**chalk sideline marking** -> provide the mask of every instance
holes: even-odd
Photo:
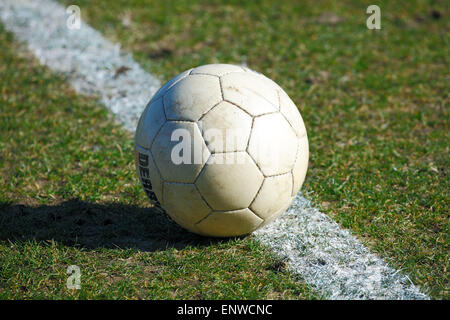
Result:
[[[65,23],[68,17],[64,7],[52,0],[0,0],[0,18],[6,29],[14,33],[18,40],[27,44],[30,51],[45,65],[54,71],[66,75],[70,83],[78,93],[85,95],[98,95],[102,103],[117,116],[127,130],[134,132],[138,118],[147,103],[160,86],[160,82],[153,76],[146,72],[132,59],[131,55],[122,53],[118,44],[114,44],[103,38],[101,34],[83,22],[80,29],[69,29]],[[346,230],[341,229],[336,222],[312,206],[310,202],[299,194],[287,212],[271,224],[254,233],[256,238],[262,243],[272,248],[276,254],[287,261],[291,271],[297,274],[308,284],[316,288],[321,294],[330,299],[428,299],[428,296],[420,292],[412,283],[409,278],[391,267],[384,261],[370,252],[352,235]],[[130,68],[119,76],[116,72],[122,67]]]

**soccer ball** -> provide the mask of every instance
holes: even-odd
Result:
[[[305,178],[309,154],[306,130],[298,109],[281,87],[263,75],[244,67],[225,64],[210,64],[187,70],[169,81],[151,99],[140,118],[135,137],[136,166],[140,181],[152,203],[163,208],[174,221],[189,231],[206,236],[224,237],[245,235],[274,220],[286,210],[299,190]]]

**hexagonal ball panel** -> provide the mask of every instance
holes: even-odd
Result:
[[[178,120],[197,121],[206,112],[222,100],[222,95],[218,78],[210,75],[189,75],[177,83],[165,93],[164,98],[164,104],[167,120]]]
[[[268,77],[263,74],[260,73],[256,71],[252,71],[255,73],[261,78],[263,82],[266,82],[268,86],[272,86],[277,90],[282,90],[280,86],[274,81]]]
[[[261,169],[265,176],[269,176],[286,173],[292,170],[296,157],[298,139],[293,130],[285,118],[279,113],[274,113],[255,118],[252,132],[250,138],[248,150],[249,153]]]
[[[170,80],[160,88],[154,96],[153,99],[157,99],[163,96],[166,92],[169,89],[178,82],[188,76],[192,69],[189,69],[176,76]]]
[[[294,130],[297,136],[301,137],[306,134],[306,129],[303,120],[297,107],[286,93],[281,89],[279,89],[280,101],[280,112],[283,114]]]
[[[228,101],[237,105],[253,116],[256,116],[276,111],[278,110],[278,95],[276,88],[261,80],[259,76],[252,72],[243,72],[241,73],[231,73],[221,77],[221,83],[223,92],[224,100]]]
[[[204,142],[199,129],[195,123],[189,122],[181,122],[167,121],[161,129],[154,141],[152,145],[151,151],[157,166],[164,180],[170,182],[193,183],[210,155],[209,151]]]
[[[235,210],[248,207],[259,189],[264,178],[260,171],[246,152],[237,152],[235,153],[226,153],[212,154],[210,158],[197,179],[196,184],[200,192],[211,208],[215,210]]]
[[[244,72],[243,68],[239,66],[228,64],[208,64],[210,65],[205,65],[195,68],[191,71],[191,74],[207,74],[216,76],[220,76],[233,72]]]
[[[274,214],[290,203],[292,190],[292,176],[290,172],[286,174],[280,175],[265,178],[263,183],[256,197],[250,206],[251,210],[260,217],[265,220],[270,218]]]
[[[293,185],[292,196],[296,195],[300,189],[305,179],[306,174],[308,166],[309,152],[309,146],[307,137],[306,135],[299,139],[298,150],[297,158],[292,172],[293,176]]]
[[[163,181],[155,164],[151,154],[149,150],[144,149],[138,146],[135,146],[135,161],[139,179],[147,195],[153,203],[156,200],[151,198],[154,196],[150,193],[153,192],[156,196],[161,205],[164,205],[162,187]]]
[[[212,211],[203,200],[194,184],[170,183],[165,182],[163,189],[165,202],[166,204],[164,208],[172,219],[176,221],[178,224],[192,232],[197,232],[195,224],[207,216]]]
[[[205,115],[199,122],[199,126],[201,129],[206,144],[211,152],[222,152],[245,151],[251,131],[252,119],[249,115],[237,107],[227,102],[223,101],[216,106]]]
[[[138,145],[145,148],[150,149],[151,144],[159,130],[166,121],[162,102],[162,98],[154,100],[153,98],[145,109],[140,118],[138,124],[136,131],[135,140]]]
[[[234,210],[236,211],[214,212],[196,225],[198,232],[206,236],[227,237],[238,236],[248,234],[255,230],[263,223],[262,219],[258,217],[248,209]]]
[[[292,203],[294,201],[295,197],[291,197],[289,201],[285,203],[283,207],[271,215],[271,216],[264,220],[264,222],[258,227],[262,227],[270,223],[275,220],[279,217],[285,212],[286,212]]]

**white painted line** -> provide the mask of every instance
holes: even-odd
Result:
[[[17,39],[26,43],[42,64],[46,65],[52,70],[65,74],[76,91],[81,94],[99,96],[102,103],[116,115],[128,130],[134,131],[141,112],[150,99],[160,86],[160,81],[144,71],[133,59],[130,54],[125,54],[121,52],[119,44],[114,44],[108,41],[97,31],[82,22],[81,29],[69,29],[66,22],[69,16],[63,7],[54,1],[44,0],[0,0],[0,15],[5,27],[14,33]],[[122,67],[131,68],[120,74],[116,74],[117,70]]]
[[[146,104],[161,84],[157,79],[143,70],[130,56],[121,54],[119,45],[110,43],[98,32],[84,23],[79,30],[71,30],[66,26],[67,15],[64,7],[51,0],[0,0],[0,18],[6,28],[14,33],[17,39],[27,44],[30,51],[34,53],[38,59],[52,70],[64,74],[78,93],[85,95],[98,95],[102,103],[115,114],[128,130],[134,131],[138,118]],[[300,276],[306,282],[330,299],[428,299],[427,295],[423,294],[412,284],[410,280],[367,249],[353,236],[347,230],[343,230],[327,216],[311,206],[310,202],[299,194],[287,212],[274,222],[255,233],[256,237],[288,262],[290,270]],[[131,69],[121,74],[117,74],[117,70],[123,66]],[[180,70],[174,70],[175,75]]]

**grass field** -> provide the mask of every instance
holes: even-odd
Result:
[[[83,18],[112,41],[121,43],[145,69],[165,80],[188,68],[212,62],[242,63],[269,76],[281,85],[299,107],[307,128],[310,145],[310,168],[303,189],[316,206],[352,232],[371,249],[406,274],[433,298],[449,299],[448,220],[449,84],[449,10],[444,1],[412,1],[405,5],[381,0],[382,29],[376,31],[365,28],[366,2],[300,2],[260,1],[256,2],[226,1],[113,1],[62,1],[80,6]],[[27,55],[7,32],[0,30],[0,73],[9,76],[0,78],[0,199],[1,203],[0,258],[0,297],[5,298],[303,298],[320,298],[315,292],[286,271],[285,266],[251,238],[216,241],[194,237],[167,221],[161,213],[152,211],[135,177],[131,136],[120,128],[95,99],[78,97],[61,78],[52,74]],[[72,264],[80,265],[83,273],[83,288],[77,292],[65,289],[65,268]]]
[[[273,258],[267,249],[263,248],[251,239],[216,240],[201,238],[184,231],[168,220],[162,213],[150,208],[135,174],[132,136],[115,124],[104,108],[93,100],[77,96],[63,80],[55,76],[26,54],[16,55],[25,49],[12,42],[12,35],[0,29],[1,57],[1,73],[9,76],[0,80],[1,131],[0,204],[0,298],[126,298],[165,299],[186,298],[209,299],[313,298],[318,296],[287,273],[283,263]],[[70,265],[78,265],[82,273],[82,290],[66,289],[66,268]]]

